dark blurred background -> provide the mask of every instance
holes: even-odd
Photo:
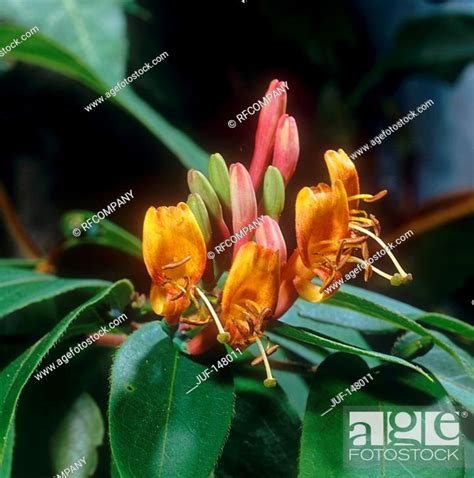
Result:
[[[329,2],[273,1],[180,2],[140,0],[139,4],[125,1],[128,42],[127,75],[165,50],[170,56],[128,87],[209,153],[220,152],[229,163],[239,161],[248,166],[253,150],[257,114],[231,130],[227,121],[262,97],[272,78],[289,81],[287,112],[297,119],[301,148],[299,168],[288,189],[286,214],[281,223],[289,238],[293,233],[293,202],[299,187],[328,180],[323,158],[324,150],[342,147],[349,154],[429,98],[436,102],[429,110],[356,160],[365,193],[389,188],[390,196],[370,207],[382,221],[384,238],[393,239],[411,227],[416,235],[395,251],[416,279],[407,288],[391,288],[376,278],[367,286],[418,306],[472,319],[473,203],[474,104],[473,28],[474,2],[409,0],[390,2],[375,0],[333,0]],[[66,77],[29,64],[5,62],[0,67],[1,179],[22,223],[45,255],[61,241],[60,216],[71,209],[99,210],[132,188],[135,199],[109,218],[138,237],[147,206],[176,203],[187,198],[186,169],[164,145],[131,116],[109,100],[87,113],[83,107],[98,97],[97,93]],[[142,263],[123,254],[91,246],[73,249],[57,258],[58,275],[113,278],[128,276],[144,292],[148,290],[148,278]],[[21,253],[2,223],[0,257],[16,257]],[[375,81],[369,81],[386,61],[393,64]],[[409,21],[422,22],[402,37],[400,32]],[[424,18],[439,19],[425,26]],[[362,285],[360,277],[351,283]]]

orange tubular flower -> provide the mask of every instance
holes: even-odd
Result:
[[[143,250],[144,260],[149,274],[153,281],[150,296],[152,306],[155,313],[164,316],[170,323],[176,323],[183,311],[189,307],[190,303],[194,298],[194,288],[202,278],[206,264],[206,248],[203,236],[196,220],[187,204],[181,202],[175,207],[150,207],[145,216],[143,232]]]
[[[296,202],[296,230],[298,249],[292,265],[295,273],[293,284],[300,296],[311,302],[319,302],[336,292],[341,282],[341,270],[347,262],[361,263],[365,268],[365,281],[375,272],[391,281],[391,285],[399,285],[412,279],[412,276],[404,271],[388,247],[380,238],[380,225],[375,216],[359,209],[359,199],[369,203],[375,201],[386,195],[387,191],[382,191],[375,195],[360,193],[358,175],[354,164],[341,148],[338,152],[326,151],[325,158],[331,180],[331,187],[323,183],[311,188],[305,187],[298,194]],[[390,275],[376,268],[368,263],[369,251],[367,242],[369,237],[379,243],[393,262],[398,271],[395,275]],[[319,277],[323,282],[322,287],[311,283],[311,275]],[[301,273],[301,265],[297,266],[299,259],[312,274]],[[360,251],[361,259],[353,254]]]
[[[277,302],[280,276],[279,256],[278,252],[259,246],[253,242],[249,242],[240,248],[235,258],[224,286],[221,305],[221,319],[230,336],[229,344],[235,348],[246,347],[256,341],[267,371],[267,378],[264,383],[268,387],[275,386],[276,382],[271,373],[266,354],[260,339],[270,318],[273,314]]]

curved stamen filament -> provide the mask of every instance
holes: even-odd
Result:
[[[272,372],[270,366],[266,352],[261,341],[257,336],[256,338],[256,342],[258,346],[259,350],[265,366],[267,377],[264,381],[264,383],[265,387],[270,388],[275,387],[277,383],[276,379],[272,376]]]
[[[365,223],[371,225],[373,225],[373,223],[372,219],[364,218],[365,217],[350,216],[350,220],[353,221]]]
[[[354,209],[350,210],[350,212],[351,215],[360,214],[364,216],[364,217],[368,217],[368,215],[366,211],[365,210]]]
[[[366,235],[370,237],[380,244],[386,252],[392,261],[402,277],[402,280],[409,276],[403,269],[398,261],[390,250],[390,249],[380,238],[370,231],[359,226],[355,224],[351,224],[350,227],[351,228]]]
[[[196,299],[192,293],[188,293],[187,289],[189,284],[189,280],[186,276],[186,286],[184,287],[175,281],[171,280],[168,280],[164,283],[169,283],[181,291],[181,294],[180,294],[176,296],[171,300],[176,300],[183,296],[184,295],[189,295],[189,297],[193,303],[196,309],[199,309],[199,305]]]
[[[387,273],[379,269],[365,261],[364,260],[357,257],[351,256],[351,257],[348,261],[348,262],[357,263],[364,265],[365,267],[369,267],[376,273],[381,276],[390,281],[392,281],[392,280],[394,276]]]
[[[350,201],[360,199],[365,201],[363,202],[373,202],[378,200],[385,196],[388,192],[387,190],[383,190],[374,195],[370,194],[359,194],[348,197],[347,200]]]
[[[217,339],[220,343],[227,343],[230,338],[230,334],[224,330],[219,318],[213,307],[207,298],[203,291],[202,291],[196,286],[194,287],[208,309],[211,315],[215,322],[219,332]]]
[[[190,260],[191,259],[191,255],[189,255],[185,257],[178,261],[162,266],[162,270],[174,269],[184,264]]]

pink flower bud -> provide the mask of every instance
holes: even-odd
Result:
[[[257,205],[255,193],[249,173],[245,167],[239,163],[230,165],[230,188],[233,230],[234,234],[249,226],[257,218]],[[235,243],[234,252],[234,256],[237,250],[251,239],[252,234],[247,234]]]
[[[254,152],[250,167],[250,172],[255,190],[257,190],[261,183],[265,171],[270,162],[275,139],[276,128],[281,115],[285,113],[286,109],[287,95],[285,89],[286,83],[275,79],[270,84],[263,101],[267,100],[269,103],[260,110],[259,117],[255,140]]]
[[[278,168],[282,175],[286,186],[293,175],[298,161],[299,153],[299,140],[296,122],[294,118],[284,113],[281,117],[278,123],[275,140],[275,145],[272,165]]]
[[[255,237],[257,244],[265,248],[268,248],[279,253],[280,257],[280,267],[282,267],[286,264],[287,258],[287,250],[285,241],[279,225],[275,220],[268,216],[263,216],[263,223],[257,229]]]

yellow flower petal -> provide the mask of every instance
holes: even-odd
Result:
[[[235,258],[224,286],[222,297],[221,318],[225,328],[231,335],[230,345],[235,346],[244,345],[254,340],[254,326],[258,326],[257,320],[260,314],[266,309],[274,310],[277,301],[280,276],[279,254],[269,249],[263,248],[253,242],[250,242],[240,248]]]
[[[187,277],[191,284],[197,284],[203,275],[206,263],[206,248],[203,236],[195,218],[187,204],[181,202],[175,207],[169,207],[149,208],[145,217],[143,231],[143,254],[147,270],[155,283],[162,284],[166,279],[179,280]]]
[[[337,180],[341,180],[346,191],[348,197],[360,194],[359,180],[356,168],[352,161],[341,148],[337,152],[332,150],[326,151],[324,157],[330,175],[331,183],[333,187]],[[352,200],[350,204],[350,209],[357,209],[359,200]]]
[[[330,256],[336,252],[339,240],[348,237],[349,212],[346,193],[341,180],[336,180],[332,189],[325,184],[321,184],[314,188],[305,187],[298,194],[296,202],[296,232],[298,249],[305,266],[313,270],[324,261],[323,256]]]
[[[180,294],[180,291],[169,285],[163,286],[153,283],[151,287],[150,296],[150,301],[154,312],[158,315],[168,317],[176,316],[176,320],[172,322],[177,322],[181,313],[188,308],[190,304],[190,300],[188,294]]]
[[[313,283],[306,277],[296,276],[293,283],[300,297],[310,302],[317,303],[327,299],[335,293],[336,293],[340,286],[341,282],[339,282],[342,277],[341,273],[337,271],[332,279],[329,283],[325,283],[329,276],[329,272],[322,268],[316,269],[316,275],[320,278],[323,283],[322,287]]]

